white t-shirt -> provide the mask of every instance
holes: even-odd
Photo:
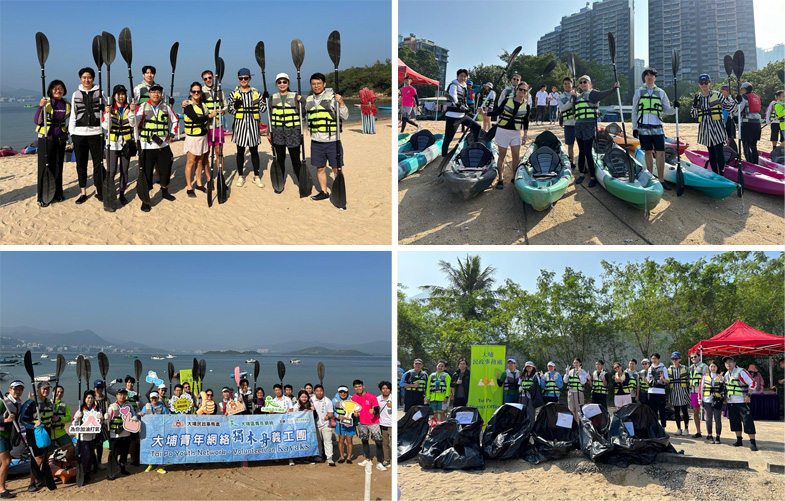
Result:
[[[290,398],[285,395],[281,397],[273,397],[272,402],[276,404],[280,408],[284,409],[284,412],[289,412],[289,410],[293,408],[292,401]]]
[[[556,106],[558,101],[557,100],[559,96],[559,94],[555,92],[553,92],[549,94],[549,100],[550,98],[549,104],[552,106]]]
[[[382,426],[391,427],[393,424],[393,416],[392,418],[393,408],[387,407],[387,402],[392,401],[394,402],[392,392],[386,399],[380,394],[377,398],[379,406],[381,411],[380,418],[380,425]],[[392,407],[395,407],[394,403]]]
[[[547,92],[543,91],[538,91],[536,94],[536,102],[537,106],[546,106],[549,94]]]
[[[317,399],[315,395],[311,396],[311,401],[319,417],[317,425],[320,429],[330,425],[329,420],[325,420],[326,415],[334,412],[334,408],[331,399],[323,396],[322,400]]]

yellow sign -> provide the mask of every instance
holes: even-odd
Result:
[[[170,409],[172,412],[184,414],[188,414],[193,406],[193,401],[190,395],[185,393],[178,397],[174,396],[170,401]]]

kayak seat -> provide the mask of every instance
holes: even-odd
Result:
[[[622,130],[620,126],[614,122],[614,123],[609,124],[605,129],[610,135],[618,135],[622,133]]]
[[[410,137],[409,142],[412,148],[407,154],[412,155],[421,152],[436,143],[436,137],[428,130],[424,129],[415,133]]]
[[[780,164],[785,164],[785,148],[782,146],[778,146],[772,150],[770,154],[770,159],[774,162]]]
[[[606,154],[613,149],[613,147],[615,144],[612,138],[608,132],[604,131],[600,131],[596,137],[595,142],[596,150],[598,154]]]
[[[738,165],[738,153],[733,149],[728,146],[723,146],[723,152],[725,157],[725,161],[726,165],[732,165],[730,164]]]
[[[631,161],[627,152],[620,148],[613,148],[607,153],[605,155],[603,160],[606,168],[614,178],[623,178],[629,176],[629,166],[628,162]]]
[[[482,171],[493,159],[493,155],[490,149],[485,144],[477,142],[463,148],[460,152],[459,161],[460,163],[459,170],[463,170]]]
[[[557,153],[547,146],[543,146],[534,151],[529,160],[530,165],[532,166],[535,179],[558,177],[558,171],[561,165],[561,161]]]

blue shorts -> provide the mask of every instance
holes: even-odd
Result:
[[[7,452],[11,450],[10,441],[9,439],[4,438],[0,438],[0,454]]]
[[[642,151],[664,151],[665,144],[664,143],[664,135],[649,135],[639,134],[639,138]]]
[[[565,144],[569,145],[573,145],[575,140],[575,127],[573,126],[563,126],[564,130]]]
[[[332,168],[343,167],[343,150],[341,146],[341,165],[337,166],[337,142],[323,142],[311,141],[311,163],[316,167],[324,167],[328,165]]]
[[[336,435],[351,436],[356,436],[356,427],[354,426],[349,427],[345,426],[340,423],[336,423],[335,433]]]

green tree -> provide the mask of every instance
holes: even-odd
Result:
[[[409,68],[426,77],[439,81],[441,77],[441,73],[435,57],[433,53],[427,50],[412,51],[409,47],[399,47],[398,52],[398,56]],[[419,97],[431,97],[436,95],[438,87],[430,85],[414,85]],[[398,88],[402,87],[402,82],[398,82]]]
[[[491,288],[495,282],[493,275],[496,270],[492,267],[482,268],[480,256],[467,256],[463,262],[459,257],[455,266],[443,260],[439,261],[440,270],[444,273],[449,283],[448,287],[429,285],[420,288],[429,293],[431,303],[437,306],[445,314],[458,316],[465,319],[476,319],[481,317],[483,313],[494,306],[496,293]]]

